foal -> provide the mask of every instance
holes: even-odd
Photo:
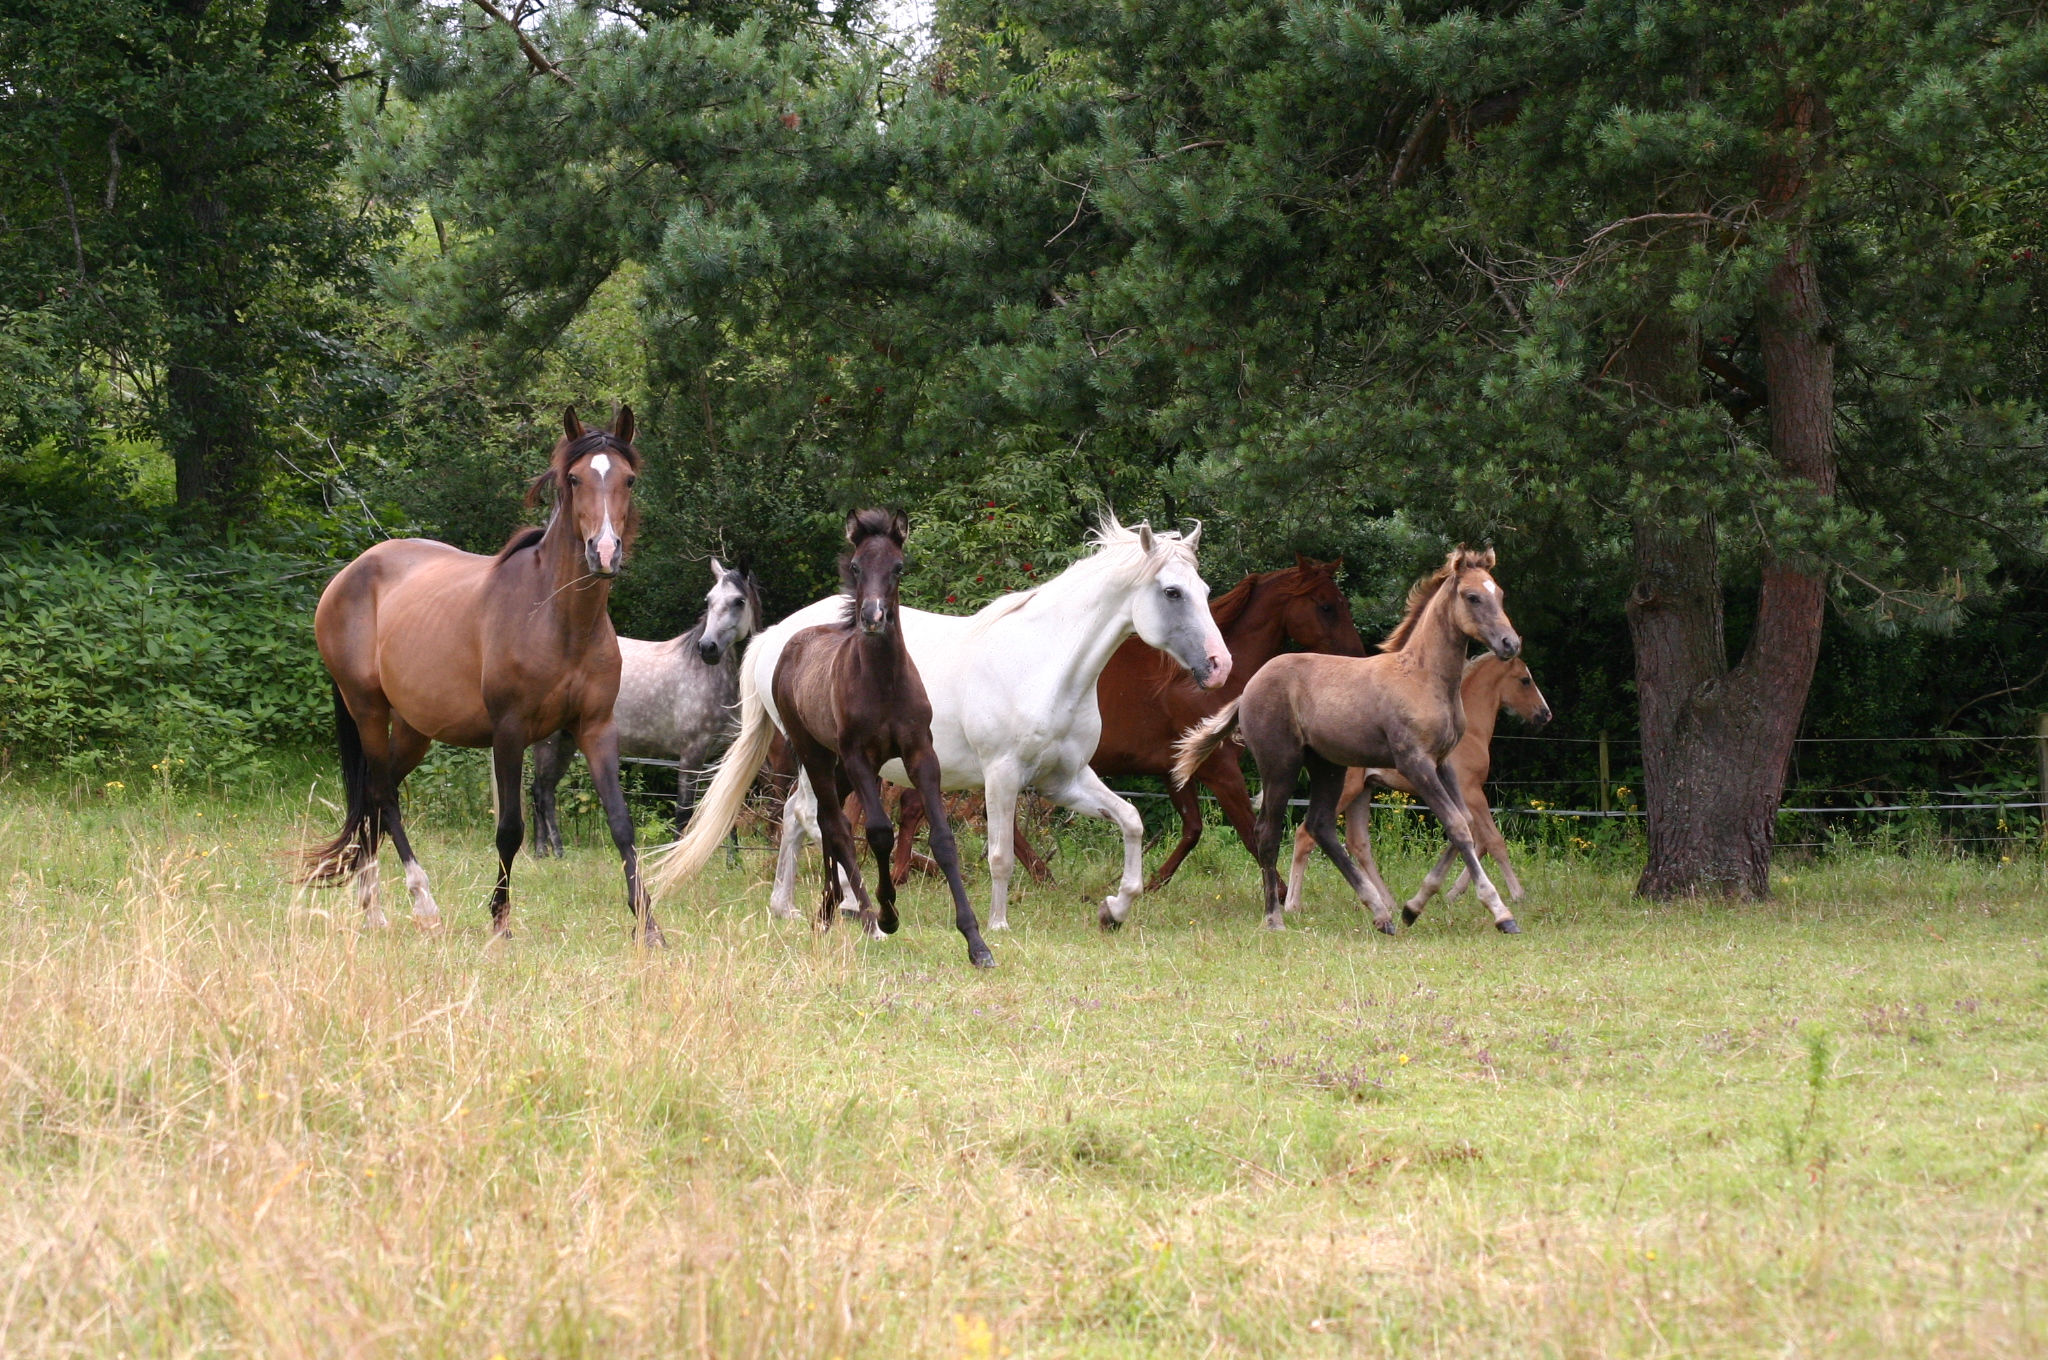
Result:
[[[899,595],[907,522],[900,512],[864,509],[849,518],[845,533],[852,550],[841,562],[843,588],[851,600],[843,621],[803,629],[789,639],[774,670],[771,696],[787,737],[817,796],[819,829],[826,860],[819,924],[828,929],[836,916],[842,872],[860,906],[860,922],[871,939],[896,932],[895,884],[888,870],[895,831],[882,797],[879,770],[896,758],[927,802],[932,850],[953,895],[957,927],[967,942],[970,963],[981,969],[995,965],[961,881],[956,841],[944,814],[940,768],[931,739],[932,706],[902,636]],[[877,867],[879,915],[865,888],[842,801],[849,783],[861,800],[867,839]]]
[[[1283,929],[1283,884],[1276,866],[1289,799],[1304,765],[1310,774],[1310,796],[1305,824],[1386,934],[1393,934],[1392,895],[1374,873],[1369,879],[1351,859],[1338,835],[1334,816],[1347,767],[1393,766],[1411,783],[1440,821],[1502,933],[1519,933],[1519,926],[1480,866],[1456,771],[1447,760],[1467,726],[1460,690],[1468,639],[1482,642],[1503,661],[1517,656],[1521,643],[1502,606],[1502,594],[1491,574],[1495,553],[1460,547],[1448,555],[1445,564],[1410,590],[1407,615],[1374,657],[1350,658],[1301,653],[1278,656],[1254,678],[1238,701],[1184,735],[1173,778],[1182,783],[1240,727],[1265,789],[1260,810],[1258,856],[1263,873],[1267,928]]]
[[[1480,854],[1493,857],[1514,902],[1525,896],[1510,862],[1506,843],[1495,822],[1484,790],[1490,770],[1490,743],[1502,708],[1513,712],[1534,729],[1550,721],[1552,713],[1522,658],[1504,662],[1487,652],[1467,662],[1460,692],[1468,727],[1447,761],[1456,771]],[[1416,791],[1396,769],[1348,770],[1338,806],[1343,809],[1346,848],[1371,876],[1377,878],[1370,835],[1371,789],[1385,788],[1413,795]],[[1285,908],[1292,912],[1300,905],[1304,873],[1315,840],[1304,825],[1297,830]],[[1406,904],[1405,914],[1412,922],[1439,888],[1454,852],[1447,848],[1415,897]],[[1447,897],[1456,898],[1469,883],[1469,874],[1462,870]]]

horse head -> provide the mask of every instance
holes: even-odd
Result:
[[[704,665],[717,665],[728,650],[757,631],[759,627],[758,587],[747,571],[728,568],[714,558],[710,560],[715,581],[706,597],[706,612],[698,635],[697,652]]]
[[[1148,523],[1139,525],[1135,531],[1124,531],[1112,521],[1106,528],[1134,534],[1133,541],[1145,558],[1131,606],[1132,628],[1145,643],[1164,652],[1187,669],[1203,689],[1215,689],[1226,683],[1231,669],[1232,657],[1208,608],[1208,588],[1199,573],[1196,554],[1202,532],[1199,525],[1185,537],[1175,533],[1155,534]]]
[[[1512,712],[1532,728],[1540,728],[1550,721],[1553,714],[1535,682],[1526,661],[1519,657],[1504,662],[1489,652],[1474,659],[1470,664],[1473,669],[1468,681],[1468,711],[1476,704],[1485,704]]]
[[[610,431],[586,429],[571,406],[564,409],[564,436],[553,452],[550,466],[529,488],[527,503],[533,504],[550,487],[557,492],[557,515],[576,532],[582,544],[586,570],[591,577],[608,578],[616,576],[638,527],[632,492],[640,466],[640,456],[633,444],[634,418],[629,406],[622,405]]]
[[[852,616],[863,636],[885,637],[898,619],[900,582],[905,566],[903,547],[907,533],[907,518],[899,511],[868,509],[854,512],[847,520],[845,533],[852,550],[841,559],[842,590],[852,600]]]
[[[1336,577],[1344,561],[1319,562],[1297,553],[1293,587],[1282,607],[1282,625],[1289,641],[1306,651],[1345,656],[1364,656],[1366,647],[1355,625],[1349,601],[1337,586]]]
[[[1517,657],[1522,642],[1504,610],[1504,595],[1491,573],[1497,559],[1493,548],[1473,549],[1461,545],[1447,557],[1443,587],[1448,593],[1450,616],[1455,626],[1467,637],[1480,642],[1502,661]]]

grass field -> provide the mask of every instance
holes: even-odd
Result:
[[[614,857],[587,842],[565,862],[519,865],[515,941],[487,947],[482,906],[493,864],[481,818],[424,816],[417,837],[451,927],[360,934],[348,896],[286,887],[279,854],[332,819],[308,797],[70,796],[0,785],[0,1083],[0,1352],[23,1355],[507,1356],[1738,1355],[2026,1355],[2047,1353],[2048,913],[2040,867],[1885,857],[1787,870],[1772,906],[1641,905],[1624,869],[1532,861],[1522,937],[1499,937],[1468,897],[1391,941],[1371,933],[1323,864],[1294,930],[1261,933],[1249,860],[1220,835],[1117,937],[1095,930],[1093,903],[1113,875],[1097,836],[1065,844],[1055,886],[1024,888],[993,975],[972,974],[938,893],[912,888],[903,933],[878,945],[768,919],[762,853],[664,909],[672,949],[650,957],[628,946]],[[1422,864],[1395,854],[1384,867],[1404,891]]]

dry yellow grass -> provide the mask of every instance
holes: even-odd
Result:
[[[418,840],[453,926],[441,935],[357,932],[345,894],[304,895],[280,883],[277,854],[310,832],[283,807],[188,799],[123,807],[0,789],[0,1351],[40,1355],[800,1356],[1415,1355],[2022,1355],[2048,1351],[2042,1182],[2048,969],[2039,869],[1882,860],[1793,872],[1778,906],[1644,908],[1618,874],[1536,863],[1522,938],[1498,938],[1468,900],[1390,942],[1365,930],[1326,867],[1311,879],[1309,912],[1284,938],[1261,935],[1243,854],[1219,835],[1121,937],[1098,935],[1089,904],[1111,870],[1077,839],[1058,862],[1060,884],[1026,891],[993,976],[972,974],[936,893],[913,891],[902,936],[878,946],[768,921],[758,854],[666,912],[673,949],[652,957],[630,949],[608,849],[518,869],[516,941],[487,947],[481,904],[492,868],[485,827],[426,819]]]

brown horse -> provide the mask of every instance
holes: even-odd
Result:
[[[1512,711],[1534,729],[1550,721],[1552,714],[1523,659],[1504,661],[1488,652],[1467,661],[1461,691],[1467,729],[1446,762],[1454,768],[1481,855],[1491,855],[1508,887],[1511,901],[1519,902],[1525,894],[1510,864],[1506,843],[1495,822],[1484,790],[1490,770],[1490,744],[1501,710]],[[1371,878],[1378,878],[1370,836],[1373,789],[1387,789],[1413,795],[1416,789],[1395,769],[1349,769],[1338,804],[1343,810],[1346,848]],[[1314,840],[1305,825],[1297,829],[1285,909],[1291,912],[1300,905],[1303,879]],[[1405,905],[1410,920],[1415,918],[1438,889],[1452,859],[1448,848],[1424,882],[1422,890]],[[1456,899],[1471,879],[1463,869],[1447,896]]]
[[[1513,659],[1521,647],[1491,573],[1495,553],[1460,547],[1449,554],[1444,565],[1410,590],[1406,616],[1374,657],[1348,658],[1299,653],[1275,658],[1248,686],[1239,700],[1192,730],[1180,742],[1173,778],[1182,784],[1240,728],[1263,784],[1257,853],[1265,886],[1265,925],[1283,929],[1283,884],[1276,866],[1291,791],[1305,765],[1311,784],[1305,824],[1385,933],[1393,933],[1391,894],[1375,875],[1368,879],[1345,851],[1334,821],[1347,767],[1395,767],[1437,816],[1503,933],[1519,933],[1519,926],[1480,865],[1455,771],[1447,761],[1467,726],[1460,692],[1467,639],[1481,641],[1501,659]]]
[[[930,840],[954,899],[956,926],[966,941],[971,964],[982,969],[995,966],[961,878],[957,849],[940,797],[941,771],[931,735],[932,706],[903,634],[899,593],[908,524],[900,512],[869,509],[850,515],[845,530],[851,550],[840,563],[846,608],[840,621],[800,629],[789,636],[772,663],[769,706],[762,703],[757,676],[765,657],[751,652],[740,673],[742,729],[689,830],[673,851],[678,877],[696,872],[729,825],[753,778],[777,725],[816,791],[818,830],[826,861],[819,924],[829,930],[837,913],[843,879],[854,895],[865,934],[876,939],[898,930],[895,886],[886,871],[878,873],[878,912],[863,881],[842,799],[850,786],[860,799],[869,846],[880,869],[889,865],[894,829],[882,797],[880,769],[895,759],[935,810]]]
[[[1172,658],[1134,637],[1124,642],[1107,663],[1096,686],[1103,733],[1089,764],[1102,777],[1170,776],[1179,735],[1235,699],[1256,672],[1291,644],[1306,651],[1357,657],[1366,653],[1347,600],[1335,582],[1343,561],[1320,562],[1297,554],[1295,567],[1247,576],[1209,606],[1233,660],[1229,679],[1221,689],[1202,690]],[[1195,778],[1213,793],[1247,849],[1256,854],[1252,804],[1235,749],[1216,752],[1195,771]],[[1145,884],[1148,892],[1164,887],[1200,839],[1204,824],[1197,788],[1169,783],[1170,795],[1181,820],[1181,841]],[[911,866],[910,844],[921,810],[906,795],[897,853],[897,882],[905,881]]]
[[[640,466],[630,408],[622,408],[611,431],[586,430],[570,408],[547,469],[528,488],[529,506],[551,489],[556,503],[547,527],[519,530],[493,558],[427,540],[393,540],[374,546],[336,574],[321,597],[315,617],[316,640],[335,685],[336,727],[347,798],[346,824],[337,838],[306,853],[308,881],[331,884],[353,876],[369,924],[385,923],[377,898],[377,855],[381,835],[388,832],[403,862],[416,922],[437,924],[440,916],[402,826],[397,788],[436,742],[492,749],[500,872],[490,904],[494,932],[509,934],[509,874],[523,837],[521,777],[525,748],[559,730],[572,731],[586,759],[624,865],[628,903],[646,943],[662,943],[638,874],[633,822],[621,791],[614,711],[621,657],[607,610],[610,586],[637,528],[631,492]]]

